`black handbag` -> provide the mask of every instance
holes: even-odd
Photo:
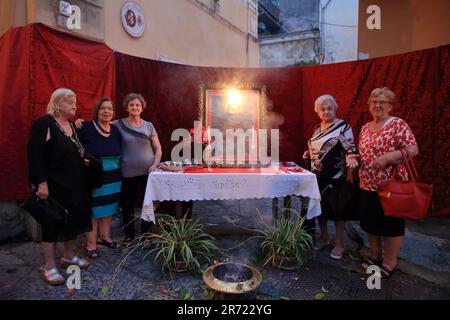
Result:
[[[59,225],[63,225],[67,220],[68,211],[55,199],[49,196],[48,198],[44,200],[39,198],[33,191],[30,196],[22,205],[23,208],[30,213],[31,216],[38,222],[43,225],[50,227],[54,227]]]

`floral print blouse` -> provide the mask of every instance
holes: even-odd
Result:
[[[391,117],[381,129],[375,132],[370,131],[368,122],[363,126],[359,138],[359,151],[361,156],[362,164],[359,171],[360,183],[360,187],[365,190],[372,191],[377,191],[379,185],[385,184],[391,179],[394,173],[395,165],[388,165],[380,170],[373,170],[372,165],[373,161],[378,157],[392,151],[401,149],[411,145],[417,145],[414,135],[405,121],[397,117]],[[399,165],[398,172],[398,178],[402,180],[408,180],[408,175],[406,169],[403,165]]]

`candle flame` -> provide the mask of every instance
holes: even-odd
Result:
[[[238,111],[241,104],[242,97],[241,94],[239,90],[232,89],[228,91],[228,100],[227,104],[228,110],[229,112],[233,113]]]

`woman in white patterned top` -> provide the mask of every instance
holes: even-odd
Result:
[[[317,125],[313,134],[308,143],[309,150],[305,151],[303,157],[311,160],[311,171],[317,175],[319,185],[322,195],[321,208],[322,206],[322,213],[319,219],[321,235],[313,249],[319,250],[330,243],[327,227],[327,221],[332,219],[335,223],[336,233],[335,244],[330,256],[335,259],[341,259],[344,253],[344,245],[342,237],[346,222],[344,213],[337,209],[337,195],[340,189],[346,180],[346,166],[354,168],[358,165],[357,159],[345,156],[356,153],[355,145],[352,130],[348,123],[343,120],[336,118],[336,111],[338,105],[334,97],[330,95],[322,95],[315,102],[315,111],[321,120],[321,124]]]

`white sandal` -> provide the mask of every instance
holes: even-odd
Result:
[[[41,278],[48,284],[53,286],[60,285],[64,284],[65,280],[56,267],[46,270],[46,269],[42,267],[40,268],[41,274]]]
[[[345,247],[335,246],[332,250],[330,254],[330,257],[334,259],[338,260],[342,259],[345,252]]]
[[[70,266],[71,265],[76,265],[81,269],[88,269],[91,264],[87,259],[81,258],[77,256],[74,256],[71,260],[61,257],[60,263],[60,267],[62,268],[66,268]]]

